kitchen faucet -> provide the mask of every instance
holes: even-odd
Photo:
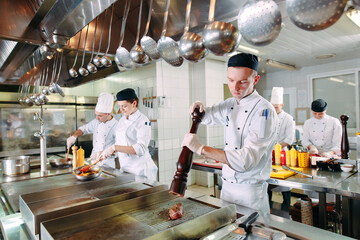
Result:
[[[41,171],[40,173],[42,177],[43,176],[47,175],[47,164],[46,159],[47,161],[46,148],[46,136],[44,128],[44,123],[42,118],[43,114],[43,110],[41,105],[40,115],[38,112],[35,112],[34,115],[34,120],[39,120],[40,122],[40,131],[34,133],[34,136],[40,138],[40,155]]]

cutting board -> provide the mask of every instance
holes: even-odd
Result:
[[[291,176],[297,174],[294,172],[283,169],[281,166],[276,165],[272,165],[272,168],[278,170],[277,172],[271,171],[271,177],[274,178],[285,179]],[[303,171],[303,168],[295,167],[290,167],[293,169],[299,171]]]

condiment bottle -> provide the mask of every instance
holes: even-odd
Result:
[[[290,150],[288,149],[286,149],[286,166],[290,166],[291,165],[291,161]]]
[[[83,166],[84,164],[84,149],[82,149],[81,145],[80,147],[77,151],[77,160],[78,166]]]
[[[274,148],[275,154],[275,165],[280,165],[281,163],[281,145],[278,143],[277,143]]]
[[[286,165],[286,153],[284,149],[281,151],[281,165]]]
[[[78,167],[79,167],[77,157],[77,146],[73,145],[75,146],[70,147],[72,148],[72,152],[73,156],[72,165],[73,169],[74,169]]]
[[[290,166],[292,167],[296,167],[297,165],[297,149],[296,151],[295,147],[291,147],[293,148],[290,150]]]
[[[298,163],[299,167],[308,167],[309,165],[309,155],[306,149],[306,148],[301,147],[300,149],[299,147],[298,156]]]

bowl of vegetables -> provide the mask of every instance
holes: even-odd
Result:
[[[100,176],[102,171],[101,167],[97,166],[98,165],[94,165],[90,167],[85,166],[81,166],[73,170],[73,173],[78,180],[85,181],[90,180],[96,178]]]

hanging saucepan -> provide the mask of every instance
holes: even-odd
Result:
[[[182,65],[183,61],[183,57],[180,56],[179,46],[178,46],[177,42],[172,39],[172,38],[165,36],[166,32],[168,16],[170,1],[171,0],[167,0],[164,15],[164,19],[162,33],[157,45],[157,47],[161,57],[168,63],[172,65],[177,67]]]
[[[107,55],[110,47],[111,35],[112,25],[113,13],[114,5],[112,5],[111,15],[110,19],[108,35],[108,43],[107,48],[105,54],[101,59],[101,61],[102,65],[106,67],[110,67],[112,65],[112,61],[111,60]]]
[[[75,67],[77,60],[79,51],[79,47],[81,39],[82,34],[82,30],[81,29],[78,42],[77,47],[77,49],[73,65],[69,70],[69,73],[72,78],[77,78],[78,76],[78,74],[75,68]]]
[[[136,39],[135,44],[132,48],[130,52],[130,56],[131,58],[135,63],[142,64],[146,63],[148,61],[148,57],[143,50],[140,44],[139,43],[139,38],[141,22],[141,18],[142,10],[143,0],[141,0],[139,10],[138,22]]]
[[[179,45],[179,49],[181,56],[188,60],[189,61],[193,62],[197,62],[202,59],[208,54],[208,50],[204,47],[202,36],[192,32],[189,32],[190,20],[190,16],[192,0],[188,0],[186,10],[186,17],[185,22],[184,33],[180,40]]]
[[[94,54],[94,50],[96,35],[97,26],[98,22],[98,18],[96,18],[94,33],[93,37],[93,41],[92,48],[91,57],[88,64],[87,65],[87,70],[91,73],[96,73],[97,71],[97,67],[92,63]]]
[[[205,27],[203,33],[204,44],[206,48],[207,48],[214,54],[220,56],[224,55],[233,51],[237,48],[239,44],[241,39],[241,35],[237,29],[233,24],[220,21],[214,21],[214,17],[215,7],[216,0],[210,0],[209,17],[209,23]]]
[[[87,27],[85,38],[83,50],[82,61],[81,67],[79,69],[79,74],[83,76],[87,76],[89,73],[89,72],[86,68],[82,67],[84,66],[85,54],[86,43],[88,34],[89,26],[88,24]]]
[[[347,0],[286,0],[286,6],[288,15],[293,23],[298,27],[304,30],[311,31],[323,30],[329,27],[335,23],[340,18],[344,11],[345,5],[346,7]]]
[[[59,69],[57,75],[56,81],[53,82],[52,85],[54,88],[56,93],[57,93],[63,97],[65,96],[65,95],[63,91],[59,85],[57,83],[59,80],[60,75],[62,66],[62,61],[63,51],[61,51],[60,56],[60,64]]]
[[[269,44],[275,40],[278,36],[280,32],[282,19],[280,10],[277,4],[272,0],[248,0],[244,6],[240,10],[238,17],[238,28],[240,32],[242,37],[250,44],[257,46],[263,46]]]
[[[116,51],[116,56],[121,65],[126,68],[129,69],[133,68],[135,65],[131,58],[130,59],[130,54],[126,48],[121,46],[123,45],[122,44],[124,39],[124,35],[126,24],[127,19],[130,6],[130,4],[127,0],[125,4],[124,12],[122,20],[122,26],[120,36],[120,42],[119,46]]]
[[[157,48],[157,44],[155,40],[148,36],[146,36],[148,32],[151,18],[152,6],[153,0],[150,0],[148,17],[147,20],[145,31],[140,41],[141,46],[146,54],[152,59],[155,60],[160,58],[160,55]]]
[[[100,38],[98,47],[98,51],[95,57],[94,56],[93,63],[98,67],[102,67],[101,58],[99,55],[101,48],[102,38],[104,27],[107,11],[109,9],[106,9],[104,15],[104,16],[101,27]]]

